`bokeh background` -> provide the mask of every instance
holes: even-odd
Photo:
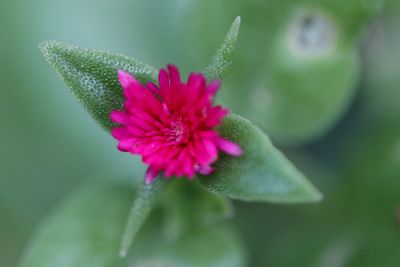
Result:
[[[236,15],[242,15],[242,27],[232,69],[225,79],[221,99],[234,111],[247,117],[262,127],[295,163],[326,196],[320,204],[287,206],[243,203],[235,203],[237,211],[232,223],[242,239],[248,255],[249,266],[313,266],[320,267],[361,266],[400,266],[400,33],[400,0],[311,1],[249,0],[216,1],[188,0],[162,0],[112,1],[0,0],[0,143],[0,267],[16,266],[36,227],[58,202],[86,180],[98,176],[142,178],[144,168],[137,160],[116,151],[114,142],[76,102],[43,58],[38,48],[39,42],[47,40],[59,40],[84,47],[101,49],[128,55],[159,68],[172,61],[185,71],[200,70],[207,63]]]

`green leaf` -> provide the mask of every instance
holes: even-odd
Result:
[[[137,196],[134,201],[127,221],[122,239],[119,253],[121,257],[125,257],[136,235],[146,219],[153,208],[155,204],[164,190],[167,182],[164,179],[158,178],[150,184],[143,184],[139,190]]]
[[[204,187],[195,182],[185,180],[167,181],[162,177],[147,185],[143,184],[139,190],[134,202],[126,224],[119,253],[121,257],[127,256],[131,246],[143,224],[161,196],[164,209],[169,211],[165,214],[166,220],[166,226],[169,238],[187,234],[194,228],[201,226],[210,225],[227,218],[233,216],[233,209],[228,199],[222,197],[204,190]],[[170,185],[167,191],[166,184]]]
[[[206,77],[210,80],[222,79],[226,73],[232,62],[232,58],[235,46],[239,32],[241,19],[239,15],[234,21],[229,30],[220,48],[216,52],[210,64],[205,68],[204,73]]]
[[[159,226],[153,225],[147,229],[143,234],[144,240],[140,239],[132,248],[132,266],[186,267],[240,267],[247,266],[245,257],[242,246],[236,235],[228,225],[224,225],[211,226],[194,229],[186,234],[182,235],[177,239],[170,239],[165,237],[165,232],[161,231]]]
[[[30,244],[22,260],[22,267],[129,267],[134,266],[215,267],[237,267],[244,266],[244,253],[237,237],[230,227],[226,225],[199,227],[180,235],[176,238],[172,238],[166,230],[164,215],[168,212],[161,212],[160,208],[152,212],[146,223],[140,231],[128,257],[121,259],[118,255],[118,248],[121,232],[132,198],[135,192],[128,183],[114,180],[101,183],[97,182],[88,184],[72,195],[52,214],[43,223]]]
[[[299,145],[312,142],[330,131],[348,109],[360,79],[360,41],[367,26],[371,24],[371,19],[378,14],[385,1],[379,0],[349,1],[344,0],[328,1],[318,0],[294,1],[239,1],[233,5],[232,0],[197,0],[188,8],[177,24],[183,25],[182,33],[195,29],[185,45],[197,51],[191,57],[192,62],[200,62],[210,54],[209,44],[214,37],[221,34],[219,24],[224,23],[237,14],[241,15],[244,23],[240,35],[241,40],[235,51],[235,61],[223,86],[230,90],[220,90],[217,98],[235,113],[242,115],[267,132],[272,139],[286,145]],[[369,63],[387,74],[389,72],[376,63],[378,58]],[[396,42],[392,39],[386,42],[397,48]]]
[[[166,193],[163,200],[169,207],[173,207],[175,211],[179,211],[186,216],[187,225],[196,221],[196,225],[200,223],[205,225],[219,221],[233,216],[233,208],[230,200],[217,194],[212,193],[205,189],[198,181],[194,180],[181,179],[179,180],[171,181],[172,183],[169,190]]]
[[[170,236],[179,236],[179,234],[185,235],[194,228],[208,226],[224,220],[232,218],[234,214],[234,210],[230,199],[224,196],[212,193],[207,190],[196,180],[179,179],[181,180],[177,180],[171,181],[171,185],[165,193],[160,203],[168,212],[166,215],[168,223],[166,226]]]
[[[109,114],[112,110],[121,109],[124,100],[121,88],[117,78],[117,73],[118,69],[122,69],[134,75],[140,82],[145,83],[149,81],[155,81],[157,76],[157,70],[134,59],[124,56],[101,51],[79,48],[71,45],[56,41],[49,41],[40,44],[40,48],[46,59],[55,69],[71,90],[73,94],[85,107],[94,118],[106,129],[111,129],[114,125],[109,118]]]
[[[246,119],[236,115],[231,115],[226,118],[220,129],[221,135],[226,138],[240,145],[244,151],[242,156],[238,157],[234,157],[226,155],[222,155],[215,165],[215,172],[210,175],[201,177],[200,180],[210,191],[231,197],[231,198],[250,201],[263,201],[268,202],[291,203],[312,202],[321,200],[321,194],[307,180],[271,143],[268,137],[258,128]]]
[[[68,267],[75,266],[84,267],[116,267],[123,266],[122,261],[118,256],[118,248],[123,227],[132,197],[135,193],[129,184],[117,185],[101,184],[97,180],[95,184],[91,183],[70,196],[66,201],[57,207],[56,211],[47,218],[36,233],[23,258],[21,267]]]

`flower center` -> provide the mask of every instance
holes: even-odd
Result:
[[[168,134],[167,132],[168,137],[168,141],[175,143],[175,144],[180,143],[184,143],[188,140],[188,136],[189,134],[187,130],[187,126],[185,124],[181,116],[176,116],[172,118],[172,121],[170,125],[170,129],[168,129]]]

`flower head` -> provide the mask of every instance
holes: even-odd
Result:
[[[242,153],[241,148],[236,144],[221,137],[215,128],[221,123],[223,118],[228,114],[228,110],[220,106],[214,106],[212,101],[220,86],[220,81],[214,81],[207,84],[204,75],[200,73],[191,73],[186,83],[181,82],[179,70],[174,66],[169,64],[167,69],[161,69],[158,76],[159,86],[153,83],[147,83],[145,87],[129,74],[121,70],[118,71],[118,76],[125,98],[124,111],[113,110],[110,115],[112,121],[121,125],[112,130],[112,136],[119,141],[118,146],[119,150],[142,156],[142,161],[149,165],[145,178],[147,184],[155,179],[162,170],[167,178],[171,176],[193,178],[195,173],[204,174],[210,174],[214,169],[210,166],[218,159],[218,149],[236,157]]]

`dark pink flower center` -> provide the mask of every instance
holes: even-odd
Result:
[[[169,136],[168,140],[177,144],[183,143],[187,143],[189,141],[190,137],[189,127],[183,121],[182,117],[178,116],[176,116],[172,118],[171,124],[167,134]]]

